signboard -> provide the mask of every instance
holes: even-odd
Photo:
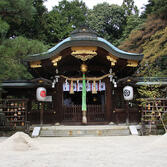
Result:
[[[48,102],[52,102],[52,96],[46,96],[45,101]]]

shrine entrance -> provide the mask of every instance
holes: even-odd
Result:
[[[64,92],[63,101],[63,122],[68,124],[69,123],[76,123],[78,124],[82,122],[82,94],[81,92],[77,92],[74,94],[72,94],[72,95],[67,92]],[[87,107],[87,118],[88,124],[91,123],[91,124],[104,123],[105,121],[106,110],[105,109],[105,91],[101,91],[96,94],[92,94],[91,92],[87,92],[87,101],[86,99]]]

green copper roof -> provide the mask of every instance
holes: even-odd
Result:
[[[93,46],[100,47],[104,49],[115,56],[119,58],[121,58],[131,60],[135,60],[139,61],[142,60],[143,56],[143,54],[139,54],[126,52],[119,49],[106,40],[100,37],[97,37],[95,33],[90,32],[86,31],[80,31],[71,34],[71,37],[69,37],[65,39],[50,49],[46,52],[29,56],[24,60],[27,61],[33,61],[42,60],[50,58],[54,55],[58,54],[59,53],[63,50],[70,47],[75,46]]]

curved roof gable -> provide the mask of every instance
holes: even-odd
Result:
[[[142,60],[142,59],[144,55],[142,54],[130,53],[119,49],[103,38],[99,37],[96,36],[98,35],[94,32],[84,28],[82,29],[76,30],[72,32],[71,36],[65,39],[50,49],[46,52],[32,55],[27,58],[26,57],[26,61],[33,61],[42,60],[50,58],[55,55],[59,53],[63,50],[69,47],[76,46],[93,46],[100,47],[104,49],[116,57],[125,59],[130,60],[134,60],[138,61]]]

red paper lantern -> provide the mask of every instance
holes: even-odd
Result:
[[[39,87],[38,89],[37,87],[36,93],[36,97],[38,101],[45,101],[46,97],[46,89],[43,87]]]

